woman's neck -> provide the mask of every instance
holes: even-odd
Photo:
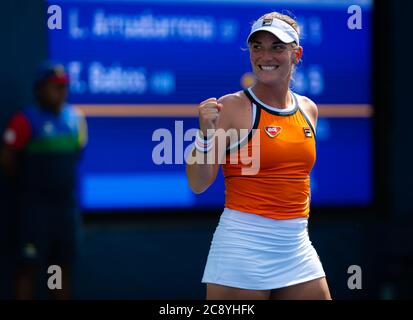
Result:
[[[257,82],[252,88],[253,93],[262,101],[266,104],[272,106],[282,109],[287,108],[292,104],[291,97],[288,93],[289,92],[289,88],[288,84],[280,86],[279,84],[274,85],[270,85],[259,82]]]

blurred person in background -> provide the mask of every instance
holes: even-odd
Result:
[[[62,288],[49,291],[54,299],[67,299],[71,298],[70,276],[75,257],[80,225],[80,217],[76,198],[77,180],[77,164],[87,141],[87,128],[85,119],[81,112],[67,103],[69,79],[63,66],[52,62],[44,62],[37,70],[34,83],[35,104],[15,113],[9,120],[3,135],[3,145],[1,151],[1,166],[8,178],[10,187],[16,191],[18,200],[16,204],[17,220],[17,256],[16,299],[35,299],[39,279],[45,279],[44,288],[47,284],[47,270],[50,265],[58,265],[62,271]]]

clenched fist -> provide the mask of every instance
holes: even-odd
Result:
[[[223,104],[219,102],[216,98],[210,98],[202,102],[201,102],[198,108],[199,114],[199,125],[200,129],[205,137],[212,135],[210,131],[208,134],[208,129],[215,129],[219,119],[221,109],[223,108]]]

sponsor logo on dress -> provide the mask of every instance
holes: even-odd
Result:
[[[266,126],[265,129],[265,131],[269,137],[273,138],[280,134],[282,127],[278,126]]]
[[[304,130],[305,136],[309,138],[313,137],[312,136],[312,133],[310,128],[309,127],[305,127],[303,128]]]

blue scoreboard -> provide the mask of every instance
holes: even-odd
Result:
[[[80,170],[80,187],[81,203],[85,209],[162,208],[207,206],[222,207],[224,203],[224,185],[221,173],[213,186],[201,195],[193,194],[187,184],[182,151],[192,142],[185,139],[185,133],[198,126],[196,107],[198,103],[210,97],[216,97],[245,88],[253,82],[247,47],[245,41],[253,22],[265,13],[273,11],[292,14],[300,24],[304,52],[302,61],[296,70],[292,84],[293,90],[312,99],[318,104],[320,117],[317,132],[317,161],[312,173],[312,200],[314,206],[363,206],[371,204],[373,199],[372,180],[372,78],[372,0],[365,1],[297,0],[293,1],[231,0],[154,1],[54,0],[47,4],[60,6],[63,20],[61,29],[48,30],[49,58],[62,62],[66,66],[71,78],[70,102],[82,108],[88,117],[89,141]],[[158,129],[171,134],[171,161],[161,163],[154,161],[153,152],[160,141],[155,138]],[[359,14],[359,25],[356,29],[350,26],[355,14]]]

